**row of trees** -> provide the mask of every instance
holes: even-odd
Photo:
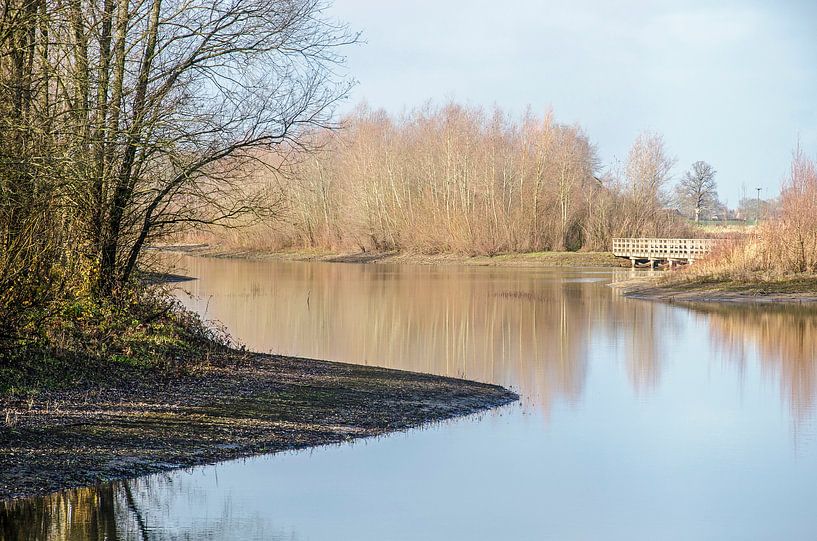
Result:
[[[334,75],[340,47],[357,39],[347,29],[326,17],[324,0],[0,0],[0,319],[6,327],[24,309],[72,289],[107,298],[131,279],[144,247],[153,240],[189,224],[222,223],[247,214],[262,216],[273,210],[266,187],[243,182],[250,163],[255,169],[259,154],[279,146],[305,145],[307,132],[327,125],[334,102],[345,94],[348,84]]]
[[[686,226],[677,213],[669,209],[671,170],[674,164],[660,135],[645,132],[636,139],[621,174],[602,174],[596,149],[580,126],[559,124],[551,112],[541,116],[528,112],[515,119],[498,108],[491,111],[451,103],[441,106],[428,105],[397,118],[362,105],[344,120],[345,130],[324,136],[322,153],[308,156],[278,188],[288,211],[286,224],[275,223],[270,232],[246,234],[256,243],[263,237],[266,249],[289,246],[346,249],[476,253],[521,252],[542,250],[607,249],[613,236],[683,234]]]

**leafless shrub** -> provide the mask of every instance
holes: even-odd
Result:
[[[687,234],[683,218],[664,208],[665,188],[672,163],[659,136],[649,134],[638,138],[625,176],[601,175],[595,147],[579,126],[559,124],[550,111],[541,117],[528,112],[515,120],[498,108],[491,111],[449,103],[442,106],[427,105],[398,118],[363,105],[345,119],[340,133],[323,134],[322,152],[306,156],[281,188],[285,203],[284,220],[270,221],[240,232],[218,232],[206,240],[221,242],[235,249],[312,248],[334,250],[399,250],[424,253],[454,252],[472,254],[550,250],[607,250],[613,236]]]
[[[292,149],[310,150],[314,128],[331,129],[334,105],[343,98],[351,83],[338,73],[341,47],[358,39],[344,25],[327,17],[325,0],[73,0],[65,3],[40,0],[0,0],[0,338],[12,333],[38,308],[46,312],[50,299],[69,293],[109,297],[129,282],[146,245],[182,229],[218,225],[229,227],[269,218],[281,209],[281,192],[266,179],[269,173],[284,173]]]
[[[812,274],[817,272],[817,166],[814,160],[806,155],[799,146],[794,151],[789,174],[783,184],[777,213],[764,219],[752,233],[724,245],[707,259],[691,267],[687,272],[688,276],[698,278],[742,279],[749,278],[775,280],[798,273]]]

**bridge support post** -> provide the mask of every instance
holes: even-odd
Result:
[[[630,258],[631,262],[631,268],[635,268],[636,266],[636,258],[632,257]]]

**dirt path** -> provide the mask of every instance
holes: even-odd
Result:
[[[269,453],[378,435],[467,414],[517,401],[518,395],[497,386],[435,376],[370,367],[266,355],[254,355],[233,366],[212,367],[195,376],[168,382],[137,382],[125,389],[90,389],[44,394],[32,402],[0,398],[0,500],[43,494],[65,488],[84,486],[103,480],[125,478],[256,454]]]

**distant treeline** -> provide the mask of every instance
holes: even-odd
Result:
[[[499,109],[490,110],[450,103],[442,106],[429,105],[398,117],[362,105],[343,120],[343,130],[320,134],[322,151],[303,157],[287,179],[272,181],[280,193],[279,213],[271,220],[245,230],[215,232],[216,240],[255,249],[316,248],[335,250],[400,250],[427,253],[448,252],[482,254],[552,250],[607,250],[612,236],[657,236],[689,234],[685,219],[668,207],[668,184],[673,163],[659,134],[645,133],[637,138],[621,171],[603,173],[596,148],[580,126],[558,123],[551,112],[539,116],[528,112],[516,118]]]

